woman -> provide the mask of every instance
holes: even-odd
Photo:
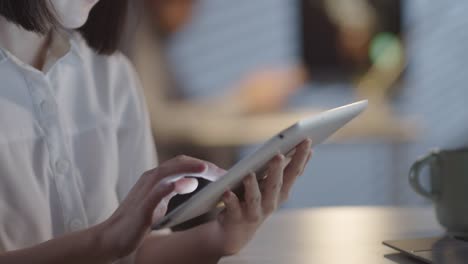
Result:
[[[154,168],[156,161],[146,110],[138,89],[138,81],[128,61],[115,51],[127,3],[123,0],[1,0],[0,5],[0,123],[0,232],[0,263],[107,263],[119,260],[137,263],[215,263],[223,256],[236,253],[249,241],[258,227],[286,196],[294,180],[303,169],[310,153],[310,142],[306,141],[299,146],[292,161],[287,165],[283,156],[279,155],[270,162],[268,175],[261,192],[254,175],[249,175],[244,181],[246,202],[241,202],[230,190],[223,196],[227,209],[216,220],[185,231],[167,234],[149,233],[151,222],[165,214],[166,200],[175,194],[193,190],[195,182],[183,179],[170,184],[163,178],[178,174],[204,173],[214,178],[222,174],[222,170],[207,162],[187,157],[177,157]]]

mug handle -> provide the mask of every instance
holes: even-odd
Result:
[[[433,152],[416,161],[411,167],[409,175],[409,181],[411,186],[414,190],[415,191],[421,195],[432,200],[435,198],[434,194],[429,190],[424,189],[421,185],[420,182],[420,173],[424,166],[428,165],[432,163],[436,160],[437,156],[437,152]]]

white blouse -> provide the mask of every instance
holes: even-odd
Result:
[[[0,49],[0,251],[23,248],[48,240],[61,234],[85,228],[101,222],[110,216],[142,173],[156,165],[156,157],[146,109],[135,73],[129,62],[123,55],[101,56],[92,51],[78,33],[62,33],[54,35],[43,73],[21,62],[6,50]]]

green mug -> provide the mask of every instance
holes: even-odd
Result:
[[[449,235],[457,236],[468,237],[468,149],[459,149],[457,150],[442,150],[434,151],[422,158],[418,160],[412,165],[409,175],[409,181],[412,187],[416,192],[425,197],[430,199],[434,204],[439,223],[446,228]],[[425,188],[420,184],[421,172],[426,166],[429,170],[430,183],[428,188]]]

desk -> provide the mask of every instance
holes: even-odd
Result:
[[[365,207],[327,207],[316,209],[290,210],[280,211],[264,223],[254,239],[246,248],[237,255],[222,259],[221,264],[286,264],[314,264],[355,263],[370,264],[383,263],[418,264],[419,262],[414,261],[381,244],[383,240],[406,238],[438,236],[444,232],[436,221],[432,208]]]
[[[270,113],[246,115],[220,115],[215,112],[191,111],[192,115],[180,120],[173,120],[181,123],[180,129],[176,129],[165,134],[169,135],[165,140],[166,142],[182,140],[200,146],[208,147],[231,146],[235,147],[240,146],[261,143],[285,128],[293,124],[299,120],[321,112],[323,110],[311,109],[286,112]],[[397,117],[385,114],[374,113],[370,114],[365,114],[350,123],[331,138],[331,142],[340,143],[352,140],[369,139],[380,139],[388,142],[397,143],[412,141],[419,135],[418,126],[414,124],[414,120],[397,118]],[[192,118],[197,115],[200,118]],[[184,130],[181,126],[185,126]]]

